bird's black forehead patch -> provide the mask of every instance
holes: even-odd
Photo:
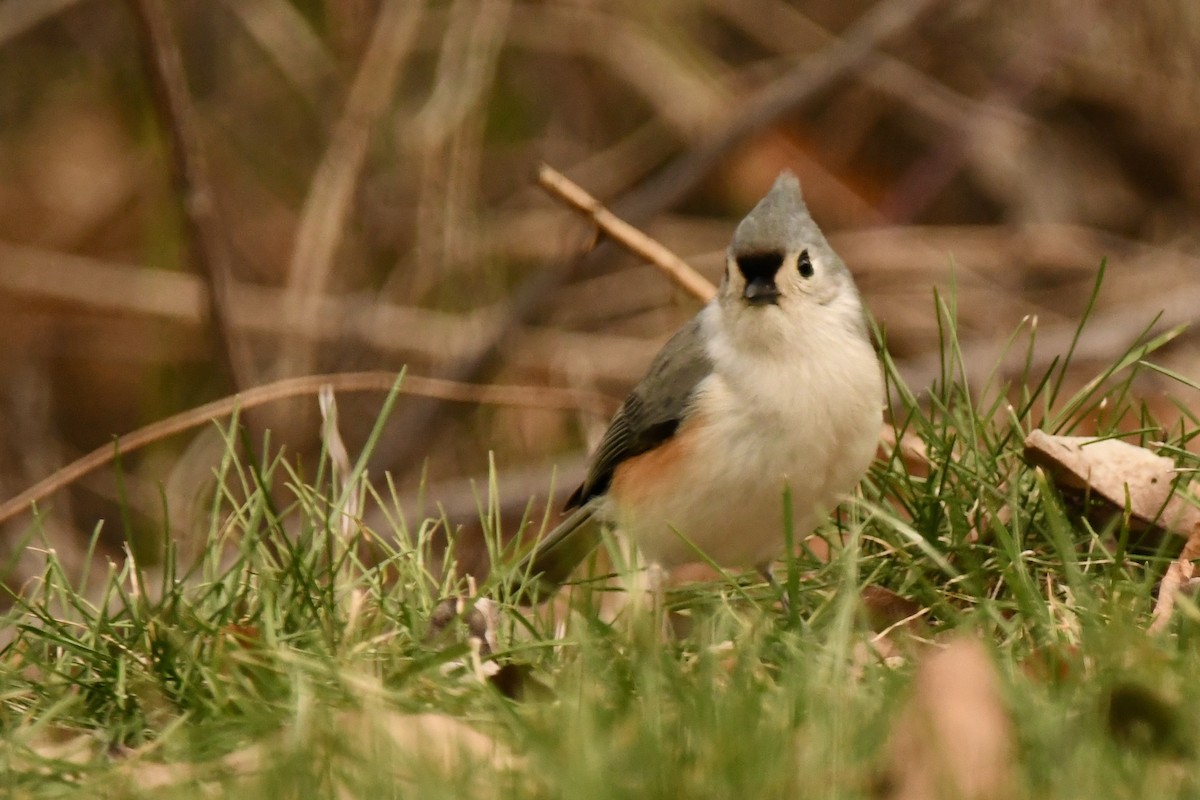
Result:
[[[761,251],[735,255],[735,261],[740,271],[747,281],[770,279],[777,273],[783,262],[784,254],[778,251]]]

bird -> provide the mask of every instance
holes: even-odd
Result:
[[[562,584],[602,541],[601,526],[610,526],[635,544],[646,564],[664,573],[704,556],[722,568],[756,568],[771,580],[770,565],[786,548],[784,491],[790,492],[791,530],[796,542],[811,533],[861,481],[876,453],[883,412],[883,378],[862,301],[850,271],[832,248],[806,208],[797,176],[785,170],[736,228],[726,254],[723,278],[714,298],[668,340],[612,418],[589,463],[585,478],[567,499],[564,519],[513,569],[519,598],[536,601]]]

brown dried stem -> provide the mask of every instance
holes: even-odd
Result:
[[[152,443],[240,411],[282,399],[316,393],[325,385],[342,392],[388,391],[396,384],[398,377],[394,372],[373,371],[305,376],[285,379],[237,393],[159,421],[122,436],[67,465],[23,492],[0,505],[0,524],[14,517],[54,492],[118,458]],[[475,385],[425,377],[405,375],[399,390],[403,394],[434,398],[443,401],[490,404],[547,409],[583,410],[606,417],[613,405],[606,396],[591,392],[557,388],[498,385]]]
[[[716,287],[665,246],[615,215],[582,188],[548,165],[542,164],[538,171],[538,182],[548,193],[590,218],[604,234],[633,254],[660,270],[671,281],[705,304],[715,296]]]
[[[1179,557],[1170,564],[1161,582],[1148,631],[1154,635],[1167,629],[1171,621],[1178,594],[1186,592],[1194,592],[1195,561],[1200,558],[1200,523],[1193,525],[1188,539]]]

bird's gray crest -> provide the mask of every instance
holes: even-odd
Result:
[[[792,172],[784,170],[778,177],[769,191],[737,226],[730,249],[735,255],[742,254],[795,250],[815,240],[822,241],[819,230],[811,217],[803,200],[798,179]]]

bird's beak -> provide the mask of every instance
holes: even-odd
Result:
[[[751,306],[772,305],[778,305],[780,294],[773,277],[762,276],[749,279],[746,283],[743,292],[743,297]]]

